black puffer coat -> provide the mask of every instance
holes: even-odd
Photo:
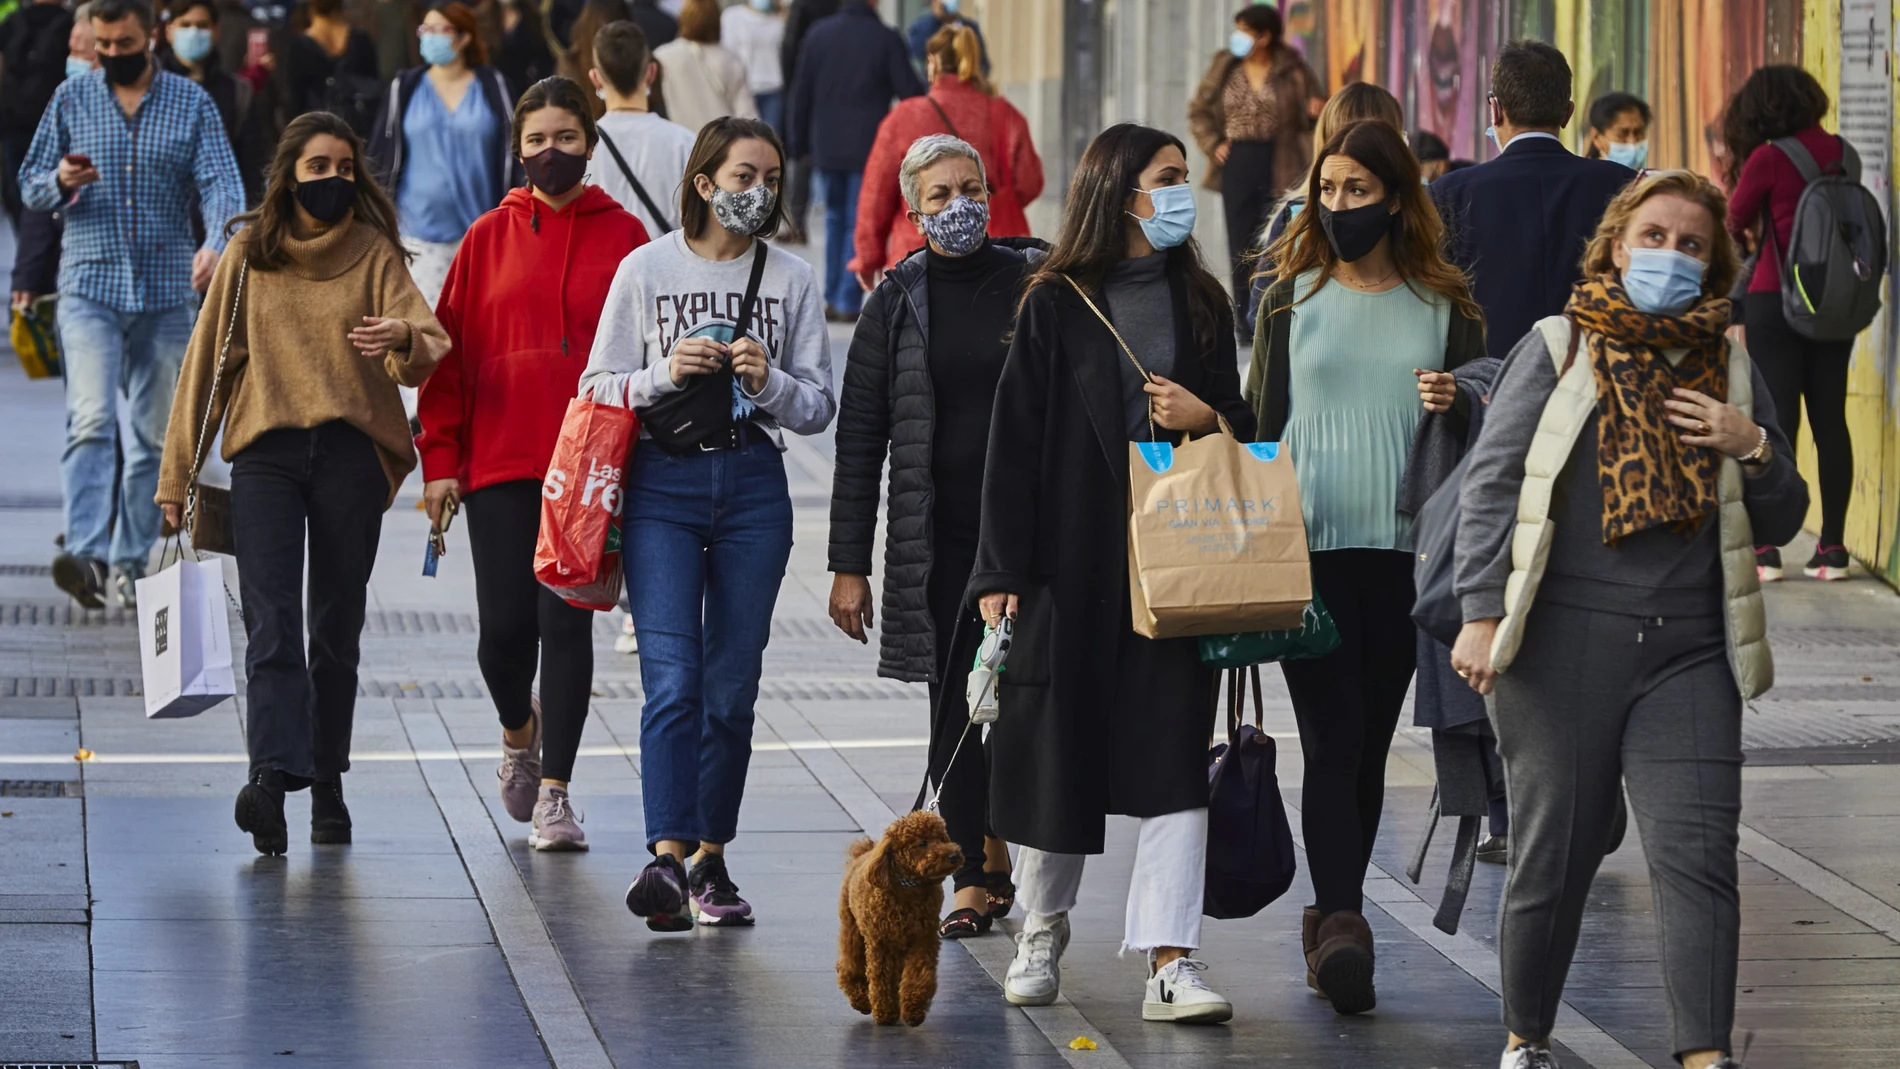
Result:
[[[932,452],[935,430],[934,389],[929,364],[929,284],[922,249],[895,265],[865,302],[848,355],[837,426],[828,569],[834,573],[870,575],[885,458],[890,457],[888,518],[880,641],[879,675],[911,682],[936,682],[937,638],[927,595],[933,559],[933,505]],[[1034,238],[992,239],[993,246],[1021,257],[1026,266],[1040,259],[1047,245]]]

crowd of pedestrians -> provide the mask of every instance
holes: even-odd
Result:
[[[1808,510],[1792,447],[1805,409],[1818,453],[1822,532],[1808,575],[1843,579],[1852,460],[1844,413],[1849,343],[1791,311],[1781,271],[1815,173],[1859,174],[1854,147],[1820,125],[1831,103],[1815,79],[1790,66],[1756,71],[1725,109],[1729,173],[1647,172],[1650,106],[1626,92],[1599,97],[1579,124],[1563,53],[1534,41],[1503,46],[1490,73],[1490,162],[1459,161],[1386,90],[1359,82],[1328,96],[1267,4],[1242,9],[1185,116],[1208,167],[1169,131],[1127,122],[1095,135],[1073,169],[1052,241],[1033,238],[1025,209],[1045,185],[1026,119],[990,85],[985,40],[955,0],[938,0],[901,35],[862,0],[502,1],[306,0],[282,27],[205,0],[176,0],[161,20],[139,0],[94,0],[76,12],[41,1],[0,22],[0,151],[23,244],[15,309],[55,296],[66,383],[65,532],[53,579],[84,607],[132,606],[161,528],[202,535],[196,484],[210,449],[231,463],[228,524],[243,606],[248,773],[234,815],[261,854],[286,852],[285,793],[312,790],[312,842],[351,840],[344,790],[368,586],[386,511],[417,466],[433,531],[466,512],[480,630],[476,653],[501,731],[497,790],[537,851],[588,848],[571,782],[593,691],[592,618],[536,579],[544,481],[574,398],[651,413],[696,397],[707,421],[692,434],[649,420],[624,467],[619,535],[629,627],[639,635],[645,846],[625,904],[655,932],[756,922],[730,867],[773,608],[793,547],[785,438],[838,426],[828,552],[831,618],[848,638],[879,641],[879,673],[929,686],[927,784],[962,855],[941,937],[981,938],[1020,902],[1023,919],[1003,993],[1018,1006],[1055,1001],[1086,858],[1105,850],[1108,815],[1139,818],[1121,947],[1146,957],[1143,1019],[1208,1024],[1234,1015],[1199,956],[1209,842],[1208,733],[1219,681],[1192,638],[1144,638],[1131,612],[1127,448],[1222,434],[1281,445],[1297,474],[1313,590],[1339,636],[1331,653],[1281,663],[1304,753],[1301,808],[1311,895],[1300,933],[1307,983],[1344,1015],[1376,1006],[1379,957],[1364,905],[1392,738],[1416,680],[1415,723],[1433,729],[1443,813],[1491,826],[1486,841],[1462,834],[1453,866],[1508,859],[1499,943],[1508,1069],[1551,1069],[1550,1039],[1595,870],[1632,822],[1647,848],[1674,1052],[1688,1069],[1729,1066],[1737,968],[1741,704],[1773,685],[1761,594]],[[1453,495],[1455,643],[1414,626],[1417,525]],[[1015,632],[998,720],[969,746],[965,667],[1007,617]],[[1231,262],[1209,266],[1196,243],[1196,182],[1222,194]],[[803,238],[802,174],[824,202],[822,272],[781,246]],[[827,321],[855,322],[837,397]],[[879,513],[886,523],[882,598],[872,592]]]

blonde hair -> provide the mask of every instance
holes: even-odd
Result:
[[[1709,265],[1703,280],[1703,295],[1722,297],[1729,293],[1740,271],[1740,258],[1725,225],[1727,198],[1720,188],[1707,178],[1685,169],[1653,173],[1628,185],[1604,210],[1596,231],[1585,250],[1581,264],[1586,279],[1618,272],[1613,257],[1614,249],[1642,204],[1658,196],[1676,196],[1702,206],[1711,216],[1712,230]]]
[[[1376,121],[1385,123],[1404,136],[1403,108],[1392,94],[1381,87],[1362,81],[1347,84],[1327,100],[1314,126],[1313,143],[1315,147],[1325,146],[1347,127],[1360,121]],[[1272,221],[1280,216],[1290,204],[1304,199],[1318,167],[1317,156],[1301,179],[1282,193],[1280,199],[1266,216],[1267,221],[1255,237],[1253,254],[1264,251]]]
[[[717,0],[686,0],[678,18],[678,32],[680,37],[686,40],[699,43],[719,43],[721,39],[721,11]]]
[[[941,72],[955,75],[960,81],[973,86],[986,94],[992,94],[992,90],[982,71],[982,47],[974,30],[962,23],[955,23],[938,30],[927,42],[927,55],[937,58]]]

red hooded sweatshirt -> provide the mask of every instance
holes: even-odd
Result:
[[[459,478],[464,493],[505,481],[543,478],[567,408],[587,363],[609,285],[623,257],[649,239],[642,224],[599,187],[589,185],[575,201],[558,212],[536,199],[527,187],[510,189],[499,207],[482,215],[470,228],[454,260],[435,312],[454,346],[419,392],[418,416],[423,429],[418,441],[424,480]]]

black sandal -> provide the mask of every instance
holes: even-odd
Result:
[[[1009,872],[985,872],[984,877],[990,918],[994,920],[1006,917],[1013,906],[1016,890]]]
[[[954,911],[945,918],[939,929],[940,938],[947,940],[956,940],[984,934],[990,931],[993,923],[991,916],[979,914],[974,908],[964,907]]]

